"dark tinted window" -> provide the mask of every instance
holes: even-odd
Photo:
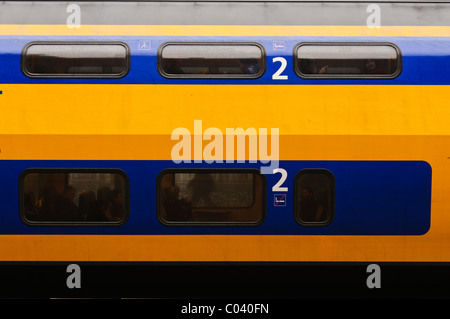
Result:
[[[166,224],[182,223],[197,224],[227,224],[231,223],[244,224],[253,224],[261,222],[265,215],[265,180],[262,175],[253,171],[234,171],[230,172],[206,170],[207,171],[168,171],[161,174],[158,180],[159,199],[158,214],[160,221]]]
[[[127,45],[123,43],[95,42],[96,43],[76,42],[35,42],[27,45],[23,51],[22,66],[23,72],[30,77],[79,78],[116,78],[125,76],[129,69],[129,51]]]
[[[301,171],[296,175],[294,185],[294,194],[295,198],[294,209],[294,216],[298,223],[304,226],[324,226],[330,224],[334,216],[335,181],[332,173],[326,170],[312,170],[306,169]]]
[[[159,60],[159,71],[163,76],[173,78],[254,78],[258,77],[264,73],[264,52],[261,45],[254,43],[166,43],[160,48],[158,56]]]
[[[400,52],[398,48],[391,44],[365,43],[300,43],[294,51],[294,63],[296,72],[300,77],[307,78],[392,78],[397,76],[400,72],[401,65]]]
[[[128,196],[128,183],[125,174],[119,171],[55,170],[31,170],[23,173],[20,180],[21,184],[21,206],[20,212],[22,219],[27,223],[43,225],[56,223],[69,225],[80,224],[86,225],[90,223],[115,224],[120,224],[124,222],[127,216]]]

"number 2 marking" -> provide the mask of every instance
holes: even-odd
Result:
[[[273,170],[273,173],[281,173],[281,177],[279,181],[272,187],[272,191],[275,192],[286,192],[288,191],[288,187],[281,187],[285,181],[288,175],[286,170],[281,168],[278,168]]]
[[[273,63],[277,62],[281,62],[281,65],[279,69],[273,74],[272,79],[275,80],[287,80],[289,76],[285,75],[281,75],[281,74],[285,69],[287,65],[287,62],[285,58],[280,57],[276,57],[274,58],[273,59]]]

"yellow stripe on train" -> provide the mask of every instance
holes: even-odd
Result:
[[[382,26],[378,28],[365,26],[253,26],[241,25],[237,26],[221,25],[183,25],[179,26],[171,25],[82,25],[78,28],[70,27],[66,25],[0,25],[0,35],[88,35],[111,36],[358,36],[369,37],[392,36],[419,37],[446,37],[450,36],[450,26]]]
[[[2,85],[0,128],[0,134],[28,134],[47,135],[51,134],[94,135],[163,135],[170,136],[175,128],[182,127],[193,131],[195,120],[202,120],[203,128],[214,127],[224,132],[228,128],[279,128],[279,135],[450,135],[450,101],[448,97],[448,85],[372,85],[203,85],[110,85],[14,84]]]
[[[359,261],[363,262],[406,261],[417,262],[450,261],[449,239],[440,232],[434,235],[416,236],[289,236],[278,235],[274,236],[236,235],[173,235],[169,236],[159,235],[144,236],[140,235],[0,235],[0,261]]]

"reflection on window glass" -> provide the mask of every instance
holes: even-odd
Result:
[[[362,78],[379,77],[393,77],[399,74],[400,68],[400,60],[399,51],[395,46],[388,44],[365,44],[361,43],[355,44],[347,44],[343,43],[335,44],[325,43],[317,44],[309,43],[299,44],[296,50],[295,65],[297,74],[302,77],[332,78],[337,77]]]
[[[106,172],[66,172],[58,171],[50,172],[31,172],[24,174],[22,182],[22,205],[21,214],[26,221],[31,222],[78,223],[100,222],[105,223],[119,223],[125,220],[126,214],[127,191],[124,175],[118,173]]]
[[[122,43],[75,43],[47,42],[45,43],[32,43],[28,45],[24,51],[22,68],[27,76],[34,77],[118,77],[125,76],[129,69],[128,47]]]
[[[262,47],[256,44],[235,43],[231,44],[227,43],[172,43],[164,45],[160,50],[159,61],[160,72],[167,77],[188,77],[192,78],[225,77],[241,77],[254,78],[260,76],[263,72],[263,51]]]
[[[160,203],[159,208],[159,217],[164,223],[176,222],[211,223],[256,223],[262,220],[264,212],[263,191],[263,181],[261,175],[248,172],[206,172],[183,172],[165,173],[159,180]]]
[[[295,196],[295,218],[301,225],[308,226],[321,226],[329,224],[334,216],[334,180],[333,176],[329,171],[323,170],[303,170],[296,176],[294,188]]]

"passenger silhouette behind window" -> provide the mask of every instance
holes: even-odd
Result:
[[[119,190],[114,190],[111,195],[112,199],[112,204],[110,212],[111,212],[111,219],[114,221],[118,221],[122,219],[124,217],[125,213],[124,198],[123,193]]]
[[[192,203],[194,207],[196,207],[202,204],[201,200],[203,200],[203,206],[209,207],[214,206],[210,196],[212,191],[214,190],[215,183],[211,175],[203,173],[195,174],[194,179],[190,180],[187,186],[192,189]]]
[[[186,221],[191,219],[192,211],[192,202],[187,198],[180,198],[180,187],[176,186],[171,186],[164,189],[164,207],[166,214],[166,220],[171,221]]]
[[[182,74],[184,73],[181,67],[181,64],[179,59],[165,59],[163,65],[163,69],[166,73],[171,74]]]
[[[79,210],[77,205],[73,201],[76,191],[74,187],[69,185],[65,187],[65,188],[61,197],[57,200],[55,208],[56,212],[58,216],[58,221],[76,221],[80,220],[79,215]]]
[[[35,206],[34,201],[34,195],[31,193],[25,193],[24,196],[24,207],[25,215],[28,220],[37,220],[38,218],[38,208]]]
[[[52,221],[56,219],[56,202],[58,198],[58,194],[56,188],[52,186],[53,187],[47,187],[44,191],[43,195],[40,201],[39,216],[39,221]]]
[[[92,212],[95,208],[96,207],[95,202],[96,201],[94,192],[92,191],[88,191],[81,194],[80,193],[79,200],[79,210],[81,219],[85,221],[88,220],[89,217]]]
[[[246,74],[258,74],[260,67],[256,60],[254,59],[242,59],[240,60],[239,61],[239,66],[243,73]]]
[[[372,59],[367,59],[366,61],[365,59],[364,69],[364,73],[367,74],[385,74],[386,72],[384,68],[378,66],[378,62]]]
[[[299,214],[300,219],[304,222],[319,222],[324,220],[325,210],[324,204],[317,200],[317,199],[314,195],[314,190],[310,187],[305,187],[301,189],[299,201],[299,205],[300,209]]]
[[[300,62],[300,71],[305,74],[322,74],[327,73],[328,64],[319,68],[316,63],[317,62],[313,59],[301,59]]]

